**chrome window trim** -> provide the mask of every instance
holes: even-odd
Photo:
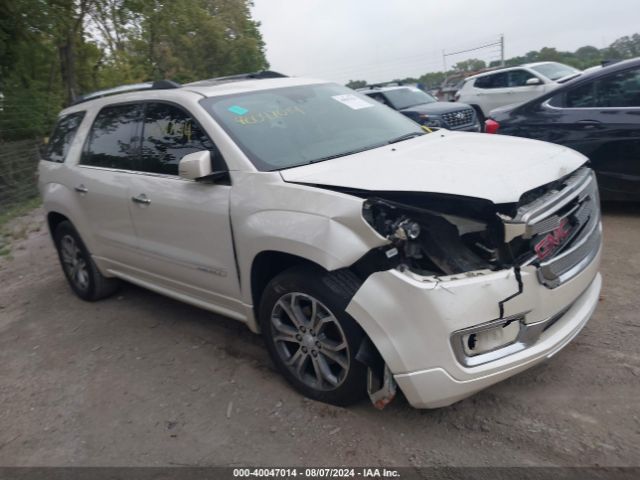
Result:
[[[186,179],[181,177],[177,175],[165,174],[151,172],[147,172],[132,170],[122,169],[81,164],[77,164],[76,167],[81,168],[91,169],[98,170],[107,171],[115,173],[122,173],[139,175],[146,176],[169,179],[174,180],[178,180],[186,182],[191,182],[196,183],[196,180]]]
[[[542,103],[542,107],[553,110],[562,111],[595,111],[627,110],[640,110],[640,106],[616,107],[557,107],[549,103],[557,96],[555,95]]]

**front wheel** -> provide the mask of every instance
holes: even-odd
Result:
[[[325,272],[317,268],[295,267],[275,277],[268,285],[262,297],[259,311],[262,331],[271,357],[283,376],[300,392],[310,398],[332,404],[344,406],[360,401],[366,395],[366,366],[355,358],[365,333],[344,310],[358,287],[357,279],[349,272]]]

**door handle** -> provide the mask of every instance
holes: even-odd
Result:
[[[77,186],[74,188],[76,192],[83,194],[84,194],[88,192],[88,189],[82,184],[78,186]]]
[[[582,126],[583,126],[584,129],[593,129],[602,124],[600,123],[602,122],[595,120],[579,120],[577,123]]]
[[[140,194],[140,195],[132,197],[131,200],[135,203],[146,205],[150,205],[151,201],[144,193]]]

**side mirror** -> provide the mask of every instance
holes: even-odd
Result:
[[[213,174],[211,162],[211,155],[210,151],[199,151],[185,155],[179,162],[179,177],[192,180],[198,180]]]
[[[526,81],[526,85],[528,86],[532,86],[541,85],[542,83],[542,81],[538,78],[536,77],[532,77]]]

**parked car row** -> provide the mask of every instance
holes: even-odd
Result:
[[[606,200],[640,200],[640,59],[633,59],[590,71],[581,75],[551,91],[526,102],[493,110],[486,121],[486,132],[530,138],[559,144],[575,149],[588,157],[597,175],[602,197]]]

